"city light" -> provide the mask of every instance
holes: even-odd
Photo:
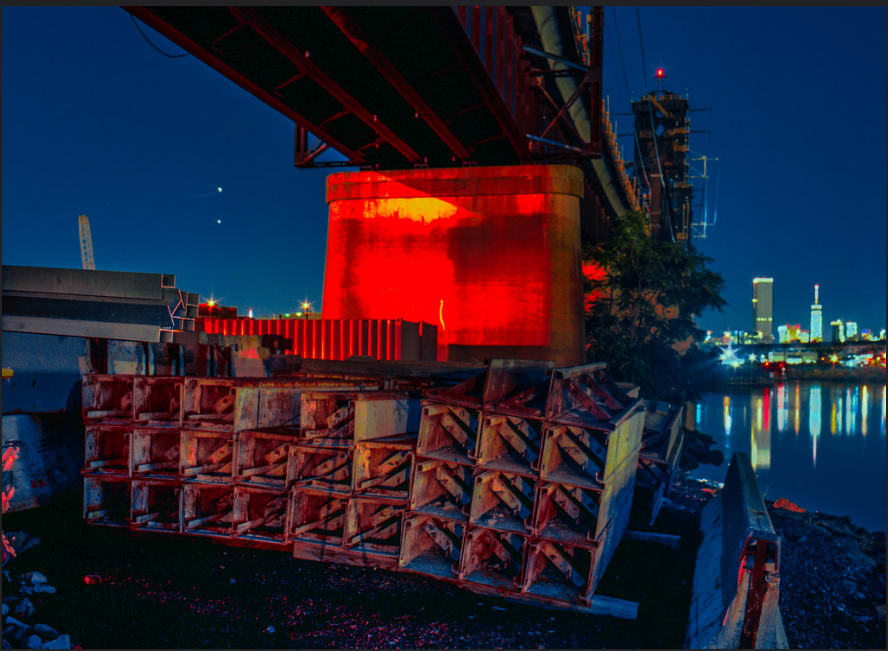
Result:
[[[663,68],[658,68],[655,73],[657,78],[663,78],[666,76]]]

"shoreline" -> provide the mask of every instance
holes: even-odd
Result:
[[[21,529],[43,541],[6,564],[12,582],[4,582],[5,601],[24,572],[39,570],[57,590],[56,594],[29,595],[37,610],[33,621],[46,623],[71,636],[71,644],[89,648],[124,646],[191,648],[230,646],[248,648],[296,647],[575,648],[616,647],[676,648],[682,645],[690,599],[700,509],[711,497],[717,484],[684,476],[675,481],[654,529],[682,536],[680,550],[625,539],[608,568],[599,593],[640,602],[637,622],[537,608],[477,595],[422,577],[365,568],[293,560],[287,553],[224,546],[197,539],[172,539],[83,524],[75,495],[64,503],[6,515],[4,529]],[[788,511],[766,502],[774,525],[782,537],[780,606],[790,648],[885,648],[885,534],[854,527],[847,518],[818,513]]]

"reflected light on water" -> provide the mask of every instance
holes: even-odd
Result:
[[[821,427],[821,388],[819,383],[811,386],[809,397],[809,429],[812,440],[812,448],[813,464],[816,468],[817,450],[817,445]]]
[[[726,395],[723,398],[723,421],[726,438],[730,436],[732,423],[731,412],[731,400],[730,396]]]
[[[799,395],[800,391],[798,382],[795,386],[794,409],[794,426],[795,434],[798,435],[800,430],[800,399]]]
[[[839,391],[839,395],[834,398],[835,402],[836,420],[836,429],[840,434],[843,433],[843,425],[844,403],[840,390]]]
[[[845,407],[845,427],[844,429],[846,434],[850,434],[853,433],[851,427],[851,392],[850,388],[846,388]]]
[[[771,449],[770,430],[770,421],[766,411],[769,405],[769,392],[765,389],[764,398],[755,398],[755,407],[756,417],[752,424],[750,442],[750,460],[754,470],[770,469],[770,453]]]
[[[786,395],[784,384],[779,384],[777,388],[777,422],[778,432],[781,433],[785,430],[788,411],[785,404]]]
[[[864,385],[862,389],[861,400],[861,406],[862,410],[861,415],[861,432],[864,437],[867,435],[868,404],[868,386]]]
[[[881,401],[881,418],[880,433],[884,438],[886,431],[886,387],[887,386],[883,385]]]

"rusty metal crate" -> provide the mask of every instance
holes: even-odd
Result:
[[[608,423],[622,420],[630,413],[640,407],[641,401],[636,398],[631,398],[627,392],[610,379],[605,372],[606,365],[602,363],[592,363],[587,365],[556,369],[552,373],[546,409],[546,417],[548,421],[583,427],[588,426],[604,427]]]
[[[472,467],[436,459],[424,459],[416,456],[413,467],[413,476],[409,502],[410,510],[442,518],[466,521],[470,510],[473,488]]]
[[[475,461],[476,447],[479,428],[480,410],[446,404],[434,403],[423,401],[421,421],[417,444],[417,455],[463,464],[473,465]]]
[[[301,399],[300,423],[303,437],[309,439],[319,437],[353,441],[355,432],[355,399],[358,394],[353,392],[321,391],[303,392]]]
[[[482,413],[482,424],[477,462],[479,466],[488,469],[530,475],[537,475],[539,470],[539,460],[542,444],[543,422],[539,420],[488,412]]]
[[[129,461],[132,429],[131,425],[110,425],[102,423],[100,424],[86,424],[84,432],[84,466],[87,473],[102,474],[129,476]]]
[[[191,429],[202,429],[232,432],[247,429],[257,429],[258,423],[259,386],[256,381],[233,378],[222,378],[190,377],[185,379],[182,426]]]
[[[235,448],[235,437],[233,433],[220,431],[181,429],[180,456],[180,476],[187,480],[193,480],[203,482],[231,484],[233,481],[233,475]]]
[[[465,524],[461,522],[433,517],[420,513],[408,513],[404,519],[402,527],[402,539],[399,557],[399,567],[403,570],[445,579],[457,579]]]
[[[345,492],[296,487],[292,491],[288,504],[287,527],[287,535],[290,540],[324,544],[342,547],[349,494]]]
[[[356,395],[354,402],[354,441],[364,441],[403,435],[411,433],[415,436],[420,424],[420,400],[405,393],[366,392]]]
[[[344,545],[356,551],[371,554],[384,554],[397,557],[400,549],[402,522],[407,507],[406,500],[353,497],[348,501],[344,534]]]
[[[235,460],[234,481],[242,485],[247,485],[276,490],[284,490],[288,489],[287,472],[290,444],[298,441],[299,428],[274,428],[265,430],[243,430],[237,434]]]
[[[130,481],[127,477],[104,476],[85,474],[83,478],[83,516],[88,524],[129,527],[131,499]]]
[[[532,477],[490,470],[480,472],[475,476],[469,523],[494,529],[511,531],[528,535],[531,531],[536,481]]]
[[[129,466],[131,475],[142,478],[156,478],[179,479],[180,466],[181,432],[178,428],[164,427],[134,427],[131,438]]]
[[[663,402],[647,401],[646,405],[644,426],[641,449],[639,455],[634,493],[632,518],[640,523],[650,525],[655,521],[664,500],[669,493],[684,443],[684,435],[681,425],[682,421],[683,407]]]
[[[479,584],[491,587],[498,591],[511,592],[520,591],[524,565],[524,549],[528,538],[514,533],[470,525],[464,539],[459,568],[459,579],[472,584]]]
[[[82,415],[84,423],[101,421],[106,424],[130,424],[133,419],[133,375],[88,374],[83,376],[82,385]]]
[[[181,533],[182,500],[182,483],[178,481],[159,480],[133,479],[131,493],[131,511],[130,520],[133,528]]]
[[[599,517],[599,512],[602,490],[564,484],[541,481],[538,485],[533,519],[535,535],[568,543],[585,545],[594,544]]]
[[[324,445],[305,442],[290,445],[287,468],[287,486],[346,492],[351,491],[352,481],[352,448],[347,442],[326,439]]]
[[[412,464],[412,452],[415,447],[415,439],[407,436],[398,436],[385,439],[377,439],[369,441],[359,441],[355,446],[352,479],[352,489],[357,494],[369,497],[387,497],[407,500],[409,494],[410,482],[410,472]]]
[[[522,592],[544,600],[567,606],[578,605],[587,605],[591,591],[590,582],[595,561],[596,548],[592,546],[581,546],[548,539],[532,539],[527,542],[524,573],[522,580]]]
[[[576,485],[594,489],[603,489],[604,475],[609,451],[610,431],[572,425],[558,424],[549,424],[545,427],[543,447],[540,464],[540,477],[547,481]]]
[[[280,544],[287,544],[287,515],[289,508],[290,493],[285,491],[268,490],[256,487],[236,486],[234,490],[234,501],[232,522],[234,537]]]
[[[550,382],[550,375],[554,364],[550,361],[492,359],[487,371],[482,404],[484,410],[501,414],[507,414],[523,418],[545,418]]]
[[[184,393],[184,377],[137,376],[133,380],[134,422],[148,426],[161,426],[180,427],[182,419],[182,409]]]
[[[220,537],[229,537],[233,534],[234,498],[234,489],[233,485],[208,484],[195,482],[191,483],[185,482],[183,486],[182,531],[191,534]]]

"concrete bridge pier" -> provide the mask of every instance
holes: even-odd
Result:
[[[322,312],[327,319],[403,319],[438,324],[438,360],[478,362],[491,357],[553,360],[558,365],[573,365],[583,362],[583,304],[580,253],[580,205],[583,194],[583,173],[579,167],[567,165],[517,165],[336,173],[327,178],[329,218]]]

